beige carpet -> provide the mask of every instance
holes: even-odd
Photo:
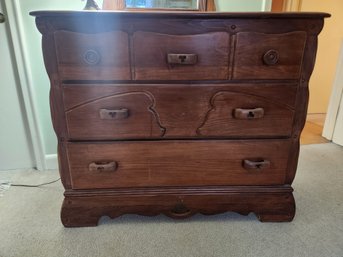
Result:
[[[60,223],[59,214],[63,191],[60,182],[40,188],[27,188],[11,187],[0,196],[0,257],[20,257],[51,257],[55,256],[86,257],[110,256],[127,257],[216,257],[240,256],[287,257],[343,257],[343,148],[332,144],[302,146],[298,171],[294,184],[297,207],[297,213],[293,223],[260,223],[253,214],[246,216],[230,213],[212,216],[197,215],[187,220],[175,221],[163,216],[147,217],[128,215],[113,220],[102,218],[98,227],[65,229]],[[38,183],[52,180],[57,177],[57,172],[12,171],[10,172],[0,172],[0,180],[10,180],[17,183]]]

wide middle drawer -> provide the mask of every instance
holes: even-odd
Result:
[[[67,131],[69,139],[76,140],[107,140],[126,139],[199,138],[215,137],[242,138],[287,137],[291,135],[294,113],[294,108],[297,88],[296,84],[257,84],[189,85],[99,85],[64,85],[64,102],[66,110]]]
[[[73,189],[112,188],[163,186],[194,186],[227,185],[275,185],[284,183],[286,173],[291,140],[249,140],[233,141],[225,140],[195,141],[179,141],[169,140],[167,141],[129,141],[106,143],[67,143],[67,152]]]

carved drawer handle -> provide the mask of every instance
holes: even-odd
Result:
[[[168,64],[175,64],[188,65],[192,65],[196,64],[198,59],[196,54],[168,54]]]
[[[277,64],[279,60],[279,52],[276,50],[271,49],[273,50],[268,50],[263,56],[263,60],[264,64],[269,66]]]
[[[101,59],[101,57],[99,53],[97,51],[90,49],[91,50],[87,50],[84,54],[84,61],[89,65],[95,65],[99,63]]]
[[[264,114],[264,110],[263,108],[245,109],[239,108],[235,108],[237,109],[234,109],[233,115],[235,119],[258,119],[263,118]]]
[[[270,161],[266,160],[254,161],[248,160],[244,160],[243,163],[243,167],[247,170],[260,170],[265,169],[270,167]]]
[[[174,218],[184,218],[188,217],[192,215],[192,211],[185,206],[184,204],[180,203],[179,203],[175,205],[173,209],[169,212],[169,216],[173,217]]]
[[[116,171],[117,167],[117,162],[113,161],[109,161],[111,162],[93,162],[89,164],[89,171],[94,172],[111,172]]]
[[[100,118],[103,119],[118,120],[125,119],[129,117],[129,110],[125,108],[120,108],[122,109],[101,109],[99,110]]]

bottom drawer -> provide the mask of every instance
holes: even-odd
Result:
[[[171,186],[194,186],[229,185],[271,185],[284,184],[290,145],[290,140],[242,140],[238,141],[226,140],[194,141],[176,141],[151,141],[139,142],[135,141],[100,143],[68,143],[67,149],[73,189],[113,188],[136,187]]]

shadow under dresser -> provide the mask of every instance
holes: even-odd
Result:
[[[246,215],[253,211],[261,221],[291,221],[295,214],[295,204],[291,185],[296,173],[299,150],[299,138],[305,122],[308,100],[308,83],[314,66],[318,37],[327,13],[224,13],[158,12],[98,12],[38,11],[30,13],[36,17],[37,27],[43,36],[42,41],[45,64],[51,83],[50,100],[52,120],[57,137],[60,174],[65,191],[61,214],[62,223],[67,227],[96,225],[103,214],[113,218],[125,214],[157,215],[161,213],[174,218],[185,218],[197,213],[210,214],[233,211]]]

